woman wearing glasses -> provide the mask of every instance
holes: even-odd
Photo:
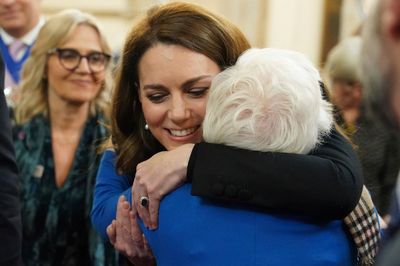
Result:
[[[76,10],[68,10],[51,17],[43,27],[22,72],[21,94],[15,110],[16,125],[14,131],[17,162],[20,171],[23,227],[23,258],[26,265],[112,265],[115,261],[113,250],[104,244],[91,228],[89,213],[91,207],[93,187],[99,160],[96,151],[96,145],[106,137],[106,130],[102,122],[105,118],[109,90],[111,83],[111,70],[108,66],[110,49],[98,24],[92,16]]]

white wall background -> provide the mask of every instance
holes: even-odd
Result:
[[[253,46],[262,47],[271,47],[291,49],[305,53],[317,66],[322,65],[320,61],[324,13],[324,1],[338,1],[336,0],[186,0],[206,7],[225,16],[239,26],[246,34]],[[42,0],[43,13],[47,16],[66,8],[77,8],[92,13],[101,20],[113,49],[119,49],[122,45],[125,37],[132,25],[134,18],[153,4],[168,2],[168,0],[72,0],[65,1],[54,0]],[[360,24],[360,19],[357,7],[360,3],[364,6],[369,6],[369,2],[376,0],[343,0],[343,5],[346,9],[342,11],[341,36],[345,36]]]

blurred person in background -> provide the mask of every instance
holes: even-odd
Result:
[[[366,105],[369,109],[377,114],[392,127],[399,131],[400,129],[400,0],[379,0],[372,9],[363,27],[362,71],[362,78],[366,101]],[[385,234],[387,239],[379,257],[377,265],[381,266],[396,265],[400,265],[400,182],[398,178],[396,188],[392,196],[392,207],[390,213],[390,220],[388,229]]]
[[[107,135],[107,131],[103,124],[107,118],[107,112],[111,82],[111,70],[109,63],[111,51],[101,27],[93,16],[76,10],[66,10],[50,18],[43,26],[22,71],[21,87],[21,98],[15,108],[16,125],[13,130],[17,164],[20,172],[23,234],[23,245],[22,254],[25,265],[113,265],[116,259],[115,251],[101,240],[92,228],[89,217],[96,174],[100,157],[97,153],[97,144],[102,142]]]
[[[363,87],[361,81],[361,59],[362,39],[358,36],[354,36],[343,40],[329,52],[324,70],[328,82],[332,100],[338,110],[337,118],[343,118],[343,125],[356,147],[356,151],[359,157],[363,167],[364,177],[364,182],[371,193],[372,198],[379,212],[383,217],[388,213],[391,200],[391,195],[395,187],[397,178],[400,168],[400,135],[393,128],[389,127],[374,113],[365,108],[363,97]]]
[[[0,54],[0,123],[1,127],[0,134],[0,265],[18,266],[22,265],[21,256],[21,247],[22,231],[19,192],[19,184],[17,167],[15,162],[14,151],[11,134],[11,127],[8,115],[8,110],[5,99],[4,93],[2,89],[4,85],[4,63]]]
[[[44,23],[44,18],[41,17],[40,6],[41,0],[0,0],[0,50],[6,63],[5,89],[7,94],[11,93],[11,89],[20,81],[20,72],[24,63],[28,57],[36,39],[40,29]]]

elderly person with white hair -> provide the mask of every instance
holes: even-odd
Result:
[[[212,143],[218,143],[259,151],[270,151],[307,154],[321,141],[323,136],[328,134],[333,124],[332,109],[331,104],[322,98],[321,89],[319,83],[320,78],[318,70],[301,54],[295,52],[275,49],[251,49],[241,56],[234,67],[223,72],[214,79],[207,106],[207,111],[203,125],[203,134],[205,141]]]
[[[158,265],[328,265],[354,265],[357,253],[340,220],[322,222],[309,218],[278,213],[268,214],[257,208],[249,208],[239,204],[220,204],[190,195],[190,185],[186,184],[165,197],[160,207],[160,216],[158,230],[150,231],[140,224]],[[206,141],[259,151],[274,151],[307,154],[320,143],[324,135],[328,134],[334,125],[331,104],[322,97],[319,72],[305,56],[295,52],[272,49],[251,49],[240,56],[237,64],[217,75],[212,82],[203,127],[203,136]],[[112,226],[126,226],[130,222],[123,221]],[[230,193],[235,193],[235,187],[230,186]]]

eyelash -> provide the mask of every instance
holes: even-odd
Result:
[[[200,98],[204,96],[207,92],[209,89],[209,87],[195,87],[197,88],[192,88],[186,91],[187,95],[188,93],[190,97],[195,98]],[[164,98],[169,94],[156,92],[157,93],[151,93],[145,96],[152,102],[155,103],[159,103],[163,102]]]
[[[194,98],[200,98],[206,94],[209,88],[210,87],[196,87],[198,88],[193,88],[189,90],[188,91],[187,93],[191,95]]]
[[[150,94],[146,96],[151,102],[156,103],[161,103],[163,99],[165,96],[165,94],[157,93],[153,93],[155,94]]]

